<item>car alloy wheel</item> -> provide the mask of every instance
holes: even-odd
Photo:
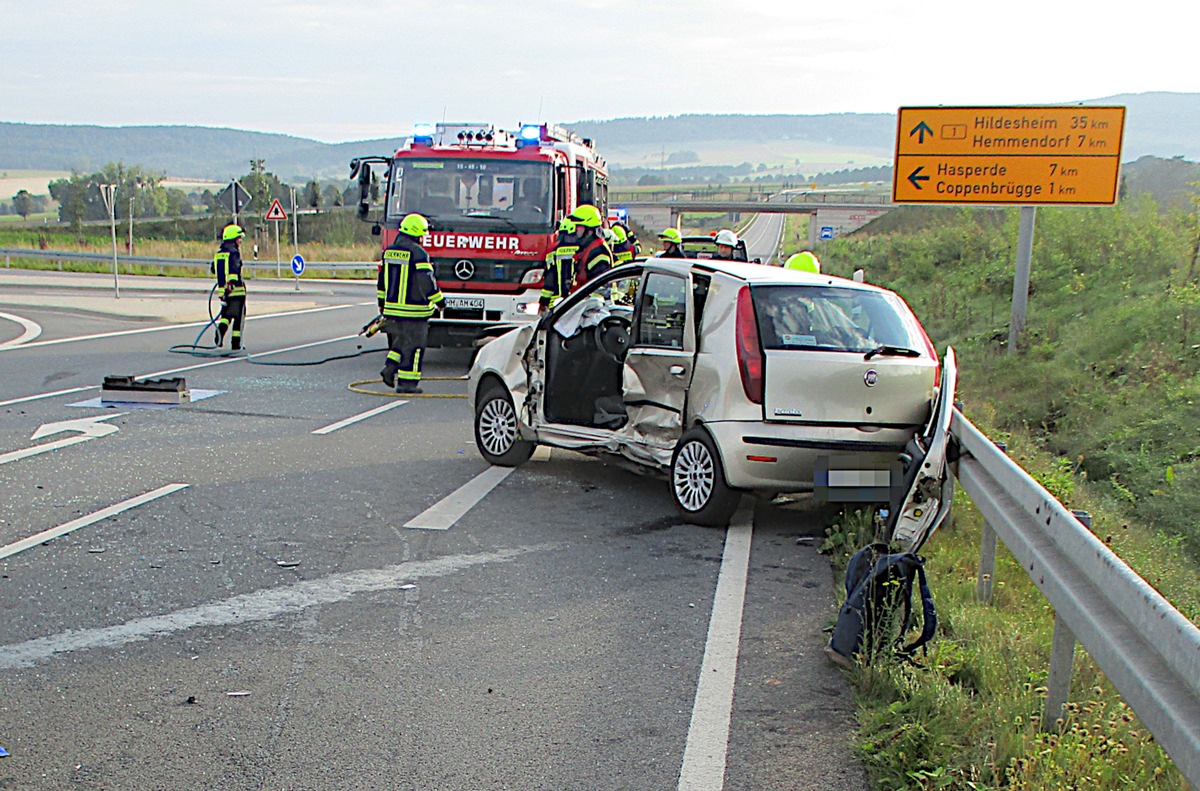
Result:
[[[479,435],[486,451],[496,456],[502,456],[512,449],[518,437],[515,411],[510,401],[502,397],[495,397],[488,401],[481,410],[478,421]]]
[[[699,511],[705,507],[711,499],[714,487],[715,469],[713,458],[704,444],[698,441],[692,441],[680,448],[679,455],[674,468],[673,479],[676,495],[681,505],[688,511]]]

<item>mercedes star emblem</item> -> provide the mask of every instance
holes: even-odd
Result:
[[[454,268],[455,275],[461,280],[468,280],[475,274],[475,268],[473,262],[467,259],[463,259],[456,262]]]

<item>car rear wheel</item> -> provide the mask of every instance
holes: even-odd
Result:
[[[477,447],[485,460],[494,465],[509,467],[516,467],[527,461],[533,453],[535,443],[520,439],[517,414],[511,398],[506,389],[496,383],[485,386],[482,396],[478,397],[475,419],[475,435]]]
[[[702,428],[692,428],[681,437],[673,456],[670,474],[672,493],[675,504],[691,523],[703,526],[726,527],[740,502],[742,493],[727,486],[719,455],[709,434]]]

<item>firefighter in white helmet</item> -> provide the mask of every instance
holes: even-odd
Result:
[[[738,238],[735,232],[729,229],[722,229],[717,233],[715,238],[716,248],[715,258],[728,260],[733,258],[733,252],[738,243]]]

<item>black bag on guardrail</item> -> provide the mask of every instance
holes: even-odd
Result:
[[[926,577],[923,558],[913,553],[888,554],[886,544],[875,543],[861,549],[852,556],[846,570],[846,584],[847,598],[841,609],[830,641],[825,650],[828,657],[837,664],[850,668],[856,655],[863,654],[869,659],[886,644],[885,630],[899,620],[898,635],[892,639],[891,646],[899,656],[911,657],[912,653],[932,639],[937,625],[937,615]],[[904,636],[911,625],[913,581],[918,583],[921,598],[923,622],[922,635],[907,645],[903,645]]]

